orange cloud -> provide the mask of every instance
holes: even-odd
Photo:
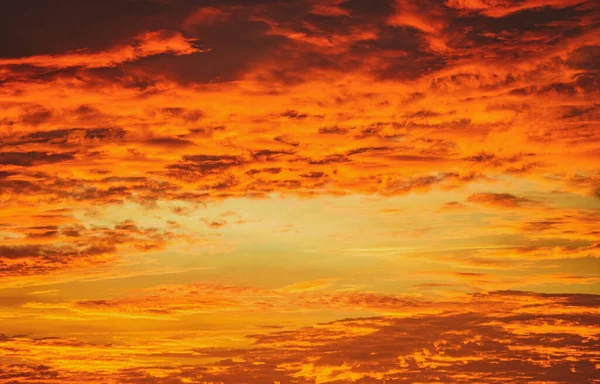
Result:
[[[66,68],[73,67],[94,68],[111,67],[146,57],[162,54],[187,55],[197,52],[202,52],[203,50],[193,46],[193,39],[186,38],[178,33],[169,33],[165,31],[155,31],[144,33],[136,37],[133,44],[117,47],[107,51],[94,53],[84,51],[72,52],[59,55],[40,55],[28,57],[11,59],[0,59],[0,66],[17,65],[30,65],[38,67],[55,68]]]
[[[260,332],[248,336],[255,343],[247,348],[199,347],[195,344],[174,343],[158,338],[147,340],[143,350],[123,342],[107,344],[89,342],[66,338],[37,339],[26,336],[0,336],[0,349],[9,360],[3,362],[0,379],[76,382],[95,375],[96,380],[111,380],[136,379],[149,383],[171,380],[224,382],[310,380],[328,384],[342,380],[368,381],[373,380],[460,380],[466,382],[479,382],[483,380],[517,381],[523,375],[535,380],[562,377],[565,382],[582,382],[597,374],[598,331],[595,322],[594,307],[598,299],[595,295],[543,295],[521,292],[502,291],[484,295],[475,295],[467,306],[444,315],[423,315],[415,317],[375,317],[363,319],[346,319],[304,328]],[[53,362],[41,364],[51,353]],[[491,367],[502,367],[500,373]],[[175,357],[177,362],[165,363]],[[200,362],[209,357],[212,362]]]
[[[524,206],[540,204],[533,200],[527,198],[519,197],[506,193],[476,193],[469,196],[468,200],[469,202],[494,206],[513,208]]]
[[[344,17],[342,16],[350,17],[351,15],[350,11],[344,8],[343,5],[347,0],[329,0],[327,1],[315,1],[310,12],[317,15],[329,17]]]
[[[579,1],[569,0],[541,0],[517,1],[505,0],[507,1],[487,0],[447,0],[445,4],[456,9],[482,12],[488,16],[496,18],[504,17],[513,13],[534,8],[548,7],[557,8],[559,9],[581,4]]]

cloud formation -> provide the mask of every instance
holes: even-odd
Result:
[[[316,0],[44,1],[22,1],[5,5],[0,20],[0,54],[0,323],[0,383],[135,382],[139,383],[555,382],[582,383],[598,377],[597,295],[599,291],[600,223],[600,64],[599,3],[591,0]]]
[[[407,317],[374,317],[358,319],[345,319],[304,328],[267,331],[247,335],[252,344],[245,348],[202,347],[166,342],[170,337],[148,340],[143,350],[127,344],[101,344],[61,338],[35,339],[24,335],[0,337],[0,346],[8,360],[3,363],[0,377],[5,380],[45,382],[75,382],[92,377],[101,382],[125,380],[152,383],[250,382],[255,381],[336,383],[349,381],[363,383],[381,380],[388,382],[408,382],[434,380],[459,382],[554,381],[577,383],[595,379],[598,371],[598,331],[596,322],[598,297],[593,295],[544,295],[513,291],[501,291],[472,297],[470,302],[440,315],[423,315]],[[164,365],[163,361],[175,356],[180,364]],[[56,356],[52,363],[40,363],[51,353]],[[86,364],[80,365],[81,356],[85,356]],[[197,363],[209,357],[212,362]]]
[[[162,54],[185,55],[202,51],[192,45],[193,40],[184,38],[182,35],[177,33],[173,34],[163,31],[154,31],[145,33],[135,38],[134,44],[115,48],[104,52],[90,53],[91,52],[80,51],[58,55],[42,55],[11,59],[4,59],[0,60],[0,66],[21,65],[27,65],[36,67],[62,69],[72,67],[93,68],[112,67],[130,61],[136,61],[145,57]]]

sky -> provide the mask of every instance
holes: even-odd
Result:
[[[593,0],[124,0],[24,0],[5,3],[0,20],[0,383],[298,384],[485,383],[600,383],[600,3]]]

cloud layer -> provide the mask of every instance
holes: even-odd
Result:
[[[90,2],[61,0],[11,2],[0,15],[0,50],[0,323],[0,383],[128,382],[133,383],[229,383],[588,382],[598,377],[598,312],[600,237],[600,63],[599,4],[590,0],[417,0],[169,1],[158,0]]]

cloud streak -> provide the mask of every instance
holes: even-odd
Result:
[[[146,57],[163,54],[186,55],[204,51],[193,46],[194,39],[184,38],[180,33],[169,33],[165,31],[154,31],[143,33],[135,38],[133,44],[114,48],[103,52],[91,52],[81,51],[71,52],[59,55],[41,55],[11,59],[0,59],[0,66],[21,65],[28,65],[36,67],[61,69],[73,67],[94,68],[113,67],[127,62],[139,60]]]

